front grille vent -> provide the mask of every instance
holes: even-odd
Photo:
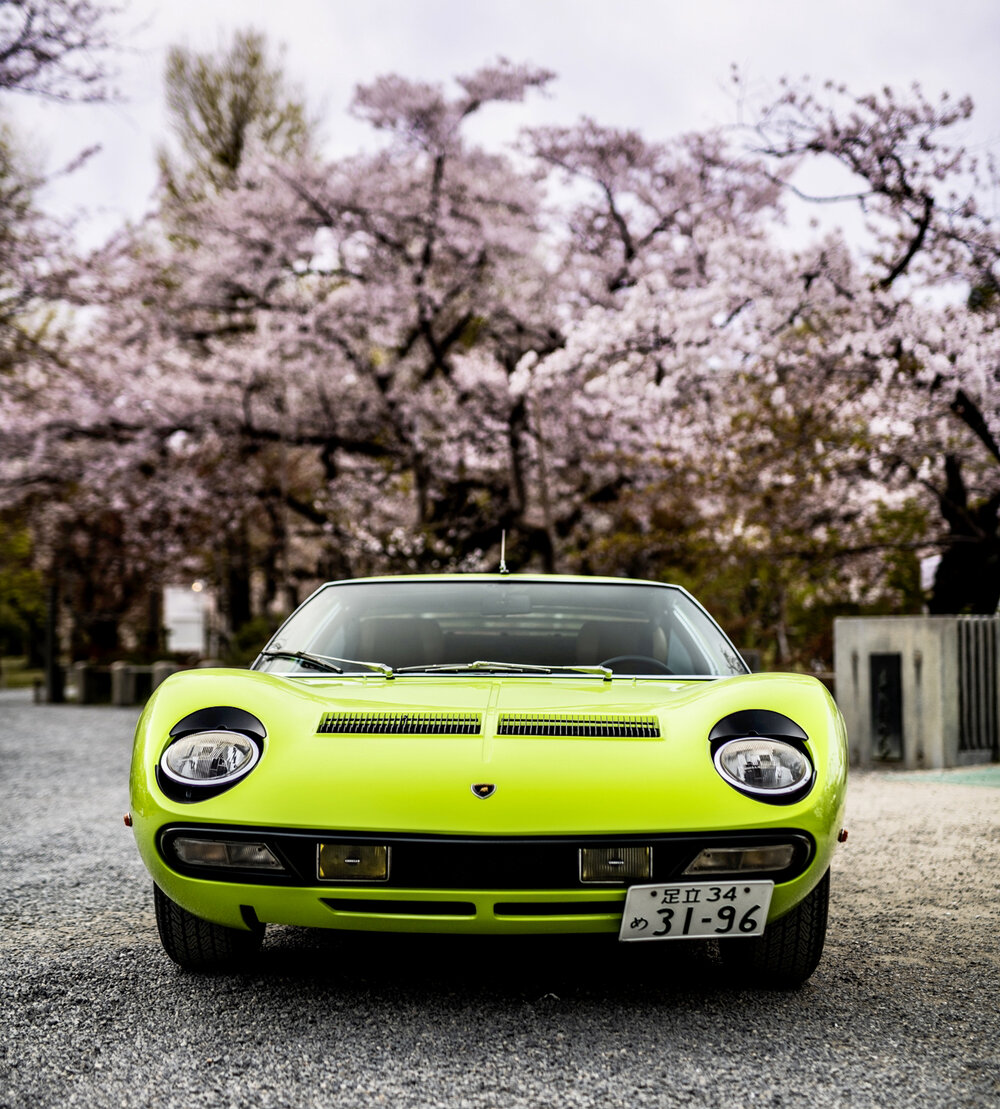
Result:
[[[478,713],[407,712],[328,712],[323,715],[317,729],[317,734],[440,735],[479,735],[481,727],[481,717]]]
[[[576,714],[524,714],[506,713],[500,715],[497,730],[499,736],[563,737],[572,738],[620,738],[653,739],[661,737],[657,718],[650,716],[586,715]]]

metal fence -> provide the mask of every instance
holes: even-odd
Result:
[[[1000,714],[1000,692],[998,688],[998,646],[1000,642],[1000,618],[985,616],[963,616],[958,619],[959,739],[959,752],[991,752],[997,756],[998,718]]]

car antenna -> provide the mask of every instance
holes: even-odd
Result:
[[[499,574],[509,574],[505,559],[505,547],[506,531],[502,529],[501,542],[501,548],[499,570]]]

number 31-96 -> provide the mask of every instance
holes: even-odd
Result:
[[[627,892],[619,939],[629,941],[634,940],[758,935],[763,932],[773,887],[773,882],[761,881],[728,886],[693,883],[668,886],[633,886]]]

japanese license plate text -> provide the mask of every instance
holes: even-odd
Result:
[[[623,941],[756,936],[763,933],[774,884],[771,880],[715,883],[681,883],[631,886],[627,892],[619,937]]]

